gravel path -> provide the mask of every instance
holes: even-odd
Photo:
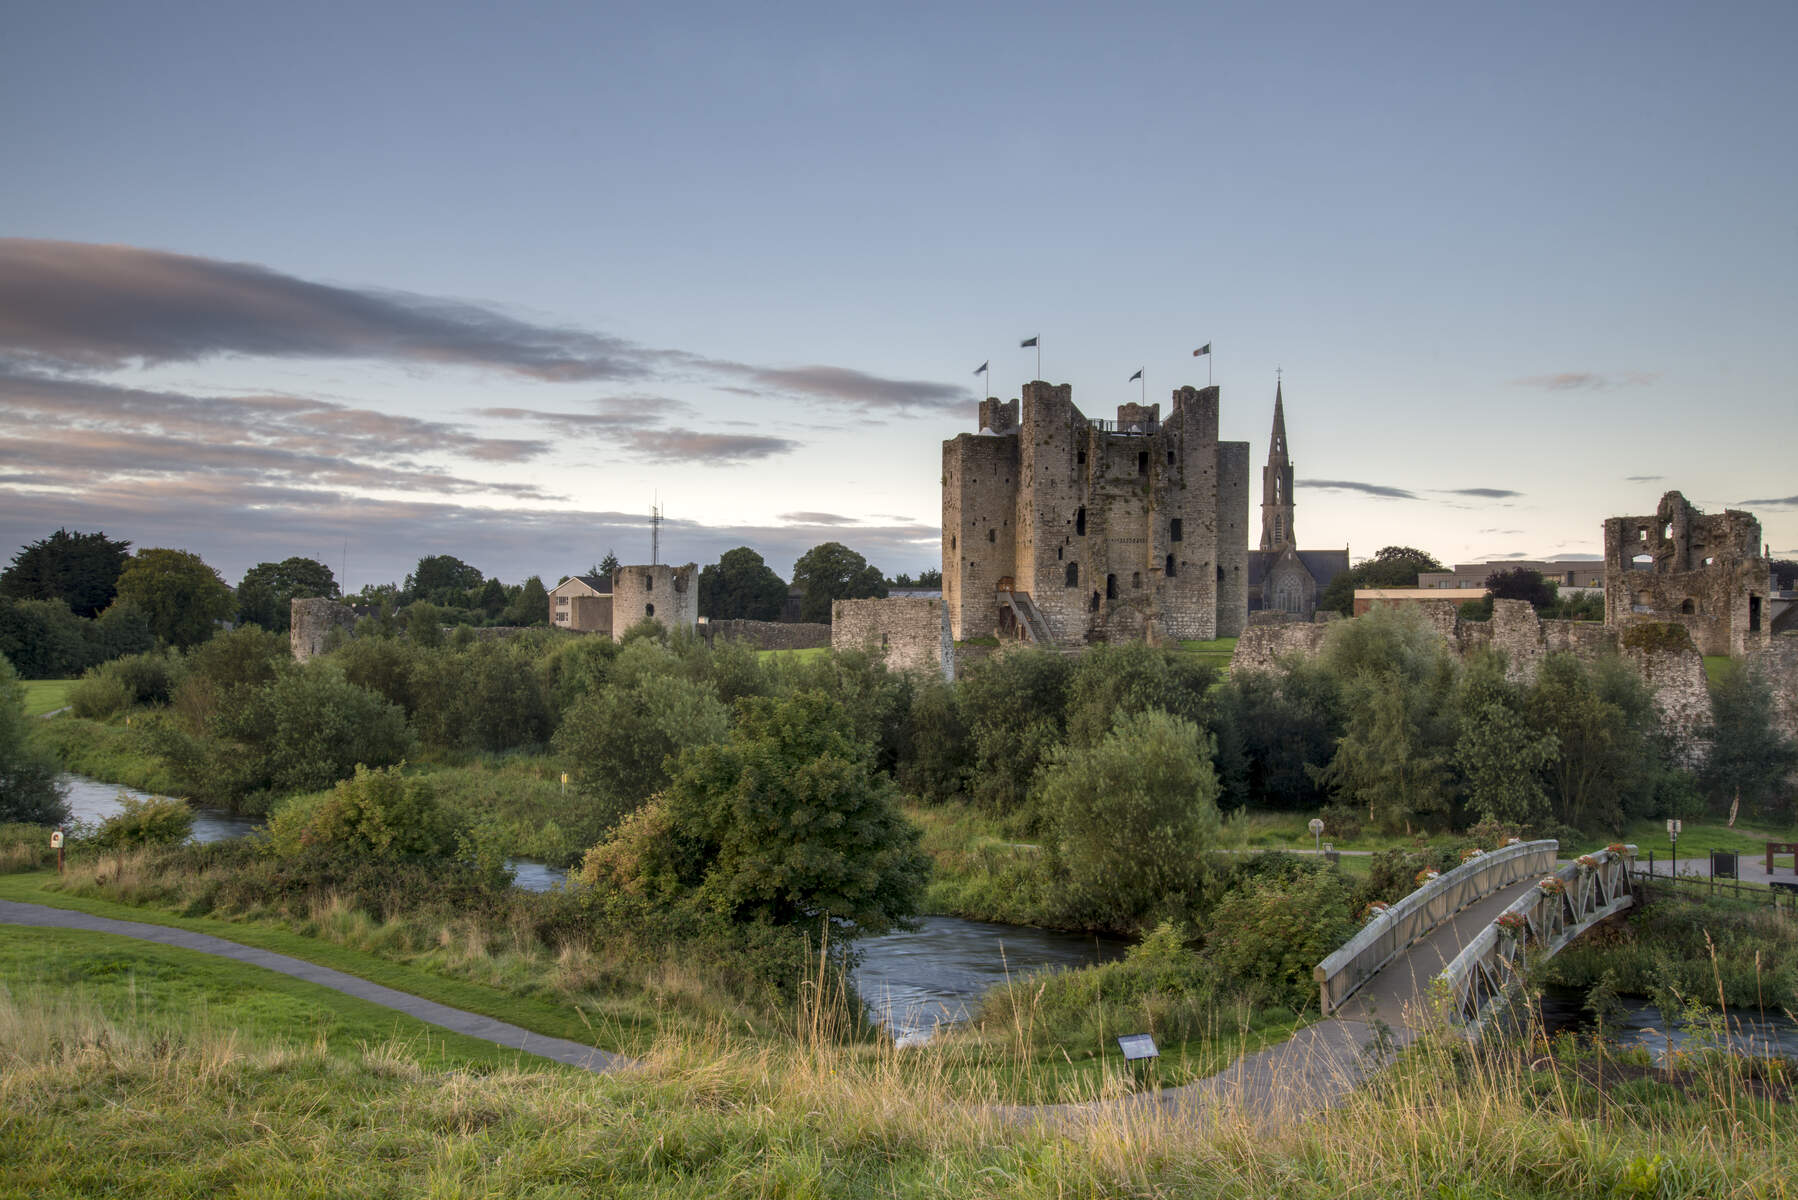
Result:
[[[630,1060],[581,1043],[536,1033],[488,1017],[452,1008],[300,959],[177,928],[105,918],[76,911],[0,899],[0,924],[82,930],[114,934],[227,958],[310,982],[399,1012],[447,1030],[593,1072],[607,1072],[631,1066]]]

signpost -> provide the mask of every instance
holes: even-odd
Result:
[[[50,846],[57,851],[57,868],[59,875],[63,873],[63,857],[64,831],[60,827],[50,834]]]
[[[1140,1085],[1147,1081],[1159,1053],[1151,1034],[1120,1035],[1117,1040],[1134,1079]]]
[[[1307,826],[1314,836],[1314,849],[1321,854],[1321,834],[1325,828],[1325,824],[1321,818],[1312,818]]]
[[[1666,824],[1671,844],[1670,863],[1670,877],[1677,877],[1677,839],[1682,829],[1682,822],[1678,819],[1669,819]]]

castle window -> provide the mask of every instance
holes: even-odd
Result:
[[[1132,585],[1133,589],[1140,589],[1142,585],[1141,572],[1133,572],[1132,579]]]
[[[645,617],[653,617],[655,612],[653,603],[645,604]]]
[[[1057,547],[1057,555],[1058,561],[1064,560],[1064,547]]]
[[[1181,518],[1175,518],[1170,521],[1169,532],[1170,530],[1170,541],[1175,542],[1179,542],[1183,540],[1183,523]]]
[[[1175,465],[1175,452],[1171,449],[1166,452],[1166,461],[1168,466],[1172,466]]]
[[[1148,472],[1148,461],[1149,457],[1147,451],[1143,451],[1138,453],[1138,473],[1146,475]]]
[[[1084,507],[1077,508],[1075,523],[1075,531],[1077,535],[1084,536],[1086,531],[1086,511]]]
[[[988,535],[989,544],[996,543],[996,530],[992,528],[989,528]]]
[[[1165,559],[1164,576],[1171,578],[1176,576],[1176,562],[1173,554],[1168,554]]]
[[[1694,602],[1690,599],[1686,599],[1681,603],[1680,610],[1682,614],[1689,615],[1693,615],[1695,612]]]
[[[1077,465],[1084,465],[1086,462],[1086,453],[1083,449],[1076,452],[1076,461]]]
[[[1079,583],[1079,572],[1077,563],[1071,562],[1067,564],[1065,574],[1065,586],[1070,588],[1077,587]]]
[[[1116,574],[1108,574],[1106,585],[1106,599],[1116,599],[1118,595],[1117,578]]]
[[[1099,592],[1095,591],[1091,593],[1089,605],[1089,611],[1097,612],[1099,608],[1101,598]]]
[[[1223,582],[1225,578],[1225,573],[1222,564],[1219,562],[1216,572],[1218,581]]]
[[[952,552],[958,549],[957,540],[957,536],[954,534],[951,535],[951,548]]]
[[[1661,536],[1663,540],[1669,540],[1672,538],[1673,528],[1672,522],[1670,521],[1663,525]]]
[[[673,579],[673,589],[678,594],[683,594],[686,590],[686,580],[684,576],[676,575]]]

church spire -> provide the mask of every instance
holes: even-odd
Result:
[[[1293,469],[1289,459],[1283,404],[1283,384],[1277,379],[1275,405],[1268,460],[1263,472],[1262,533],[1260,550],[1273,551],[1297,544],[1294,532]]]

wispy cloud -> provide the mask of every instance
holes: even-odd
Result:
[[[1607,373],[1584,371],[1573,371],[1525,377],[1512,380],[1513,385],[1551,391],[1600,390],[1625,387],[1646,386],[1655,382],[1660,377],[1657,372],[1634,371]]]
[[[1661,481],[1666,477],[1659,475],[1635,475],[1625,477],[1625,482],[1638,483]]]
[[[961,409],[972,402],[973,390],[962,386],[912,380],[889,379],[848,368],[820,365],[785,368],[770,368],[708,359],[705,365],[720,373],[737,375],[749,382],[749,386],[727,386],[722,389],[751,397],[770,393],[841,402],[866,410],[883,410],[902,414],[916,411],[945,413]]]
[[[834,513],[799,511],[779,514],[778,519],[791,524],[802,525],[826,525],[831,526],[852,525],[858,523],[856,518]]]
[[[1523,493],[1511,490],[1495,488],[1476,488],[1457,489],[1435,489],[1442,494],[1465,496],[1474,498],[1501,499],[1520,497]]]
[[[1413,492],[1399,487],[1355,481],[1311,479],[1296,480],[1295,486],[1319,489],[1357,492],[1380,498],[1415,500],[1420,498]]]
[[[1739,507],[1746,508],[1798,508],[1798,495],[1783,497],[1754,499],[1739,501]]]
[[[801,443],[790,439],[772,436],[721,434],[675,428],[638,430],[627,434],[624,440],[633,451],[655,461],[703,463],[709,465],[733,465],[783,454],[799,448]]]

